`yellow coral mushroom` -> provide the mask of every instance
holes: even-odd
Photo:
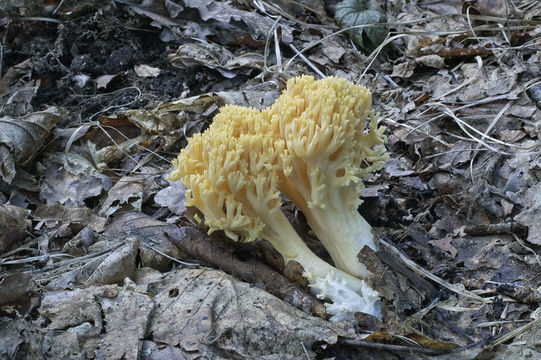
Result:
[[[371,274],[357,258],[364,245],[376,250],[376,241],[371,227],[357,211],[363,189],[362,179],[370,172],[380,169],[388,157],[384,145],[386,139],[383,133],[384,127],[377,127],[377,118],[371,110],[371,93],[366,88],[355,85],[347,80],[331,77],[316,81],[311,75],[288,80],[286,89],[272,106],[263,111],[263,116],[272,126],[276,137],[284,140],[287,152],[279,188],[304,214],[310,227],[326,248],[338,268],[358,277],[366,277]],[[371,119],[366,130],[366,118]]]
[[[353,318],[354,312],[364,312],[380,317],[379,295],[363,281],[337,269],[316,256],[303,242],[280,209],[282,203],[278,187],[279,177],[282,172],[282,159],[286,157],[285,142],[273,136],[268,123],[264,122],[258,110],[234,106],[225,106],[215,118],[213,123],[204,133],[194,135],[173,163],[175,169],[169,178],[176,180],[181,180],[187,188],[188,205],[196,206],[203,214],[210,231],[223,230],[229,237],[237,241],[251,241],[257,238],[266,238],[282,255],[285,262],[296,261],[304,268],[303,274],[318,297],[332,301],[325,306],[333,321]]]

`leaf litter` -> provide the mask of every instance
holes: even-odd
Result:
[[[0,32],[3,38],[0,100],[0,358],[80,358],[177,358],[280,359],[349,357],[394,358],[539,358],[541,286],[541,196],[541,147],[539,139],[541,116],[541,9],[535,0],[458,2],[453,1],[387,2],[378,1],[308,2],[151,1],[139,3],[120,0],[110,2],[59,2],[54,8],[34,1],[0,4]],[[228,104],[266,108],[278,97],[287,77],[305,73],[340,76],[369,87],[386,130],[391,158],[382,173],[366,180],[361,213],[374,227],[382,244],[379,251],[360,254],[373,272],[386,309],[383,323],[358,314],[356,323],[329,323],[323,305],[307,290],[298,269],[287,267],[268,243],[235,244],[221,234],[207,235],[197,213],[183,205],[186,189],[165,179],[172,159],[192,135],[207,128],[219,107]],[[328,257],[289,202],[283,208],[296,229],[319,256]]]

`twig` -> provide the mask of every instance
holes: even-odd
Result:
[[[42,263],[51,258],[66,257],[68,257],[73,258],[74,256],[67,254],[59,253],[61,254],[49,254],[23,258],[15,260],[0,260],[0,265],[11,265],[29,263],[37,261]]]
[[[339,339],[339,343],[343,344],[363,347],[389,351],[399,351],[420,353],[428,355],[439,355],[444,354],[450,352],[444,350],[434,349],[422,347],[411,346],[397,345],[377,343],[364,340],[343,339]]]

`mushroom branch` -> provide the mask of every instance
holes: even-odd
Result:
[[[303,212],[309,225],[331,256],[337,268],[358,277],[365,278],[371,274],[357,257],[365,245],[376,251],[376,239],[371,227],[356,209],[363,202],[360,198],[364,188],[362,180],[367,174],[380,169],[388,158],[384,144],[386,140],[383,127],[377,127],[377,117],[371,110],[371,92],[344,79],[331,77],[316,81],[312,76],[302,76],[288,80],[286,89],[272,106],[262,112],[264,119],[271,124],[276,137],[285,141],[286,155],[283,161],[283,171],[280,175],[279,189]]]
[[[259,237],[269,241],[283,257],[286,264],[290,261],[297,261],[304,269],[303,274],[318,297],[333,302],[325,304],[332,321],[352,319],[355,312],[363,312],[380,317],[378,293],[367,285],[364,281],[337,269],[316,256],[303,242],[281,210],[281,197],[278,187],[283,161],[287,154],[284,141],[275,138],[258,110],[235,106],[224,106],[207,130],[190,138],[187,146],[173,163],[175,169],[169,177],[174,180],[181,180],[187,188],[188,205],[196,206],[203,214],[210,233],[216,230],[222,230],[235,241],[252,241]]]

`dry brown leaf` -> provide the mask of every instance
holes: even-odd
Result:
[[[186,189],[181,181],[173,181],[167,180],[169,186],[166,187],[157,192],[154,197],[154,202],[162,207],[167,208],[172,212],[177,215],[182,215],[186,210],[185,201],[186,203]]]
[[[149,330],[153,335],[153,340],[174,346],[178,345],[185,352],[205,358],[211,358],[223,351],[241,358],[255,358],[298,359],[305,356],[302,343],[309,353],[313,343],[319,341],[334,343],[339,335],[346,336],[347,323],[331,323],[311,316],[284,303],[275,297],[260,289],[234,279],[220,271],[212,270],[198,269],[196,270],[178,270],[166,274],[161,281],[149,285],[147,291],[153,293],[156,303],[153,317],[149,325]]]
[[[76,165],[83,165],[83,161],[74,166],[73,160],[68,168],[64,165],[67,163],[59,163],[53,160],[43,172],[41,185],[40,198],[46,201],[47,205],[61,204],[72,207],[84,206],[86,199],[99,195],[107,191],[111,188],[111,179],[106,175],[96,172],[95,169],[89,167],[85,168]],[[81,172],[74,173],[73,169],[76,169]],[[85,160],[79,156],[78,160]],[[68,158],[74,159],[73,155]]]
[[[182,350],[174,346],[161,344],[153,341],[148,340],[144,340],[142,347],[142,353],[141,360],[186,360],[187,358],[184,354]]]
[[[140,359],[142,356],[142,341],[146,336],[149,319],[154,307],[154,302],[152,298],[145,294],[137,291],[134,284],[130,281],[126,280],[124,286],[120,290],[116,297],[106,297],[102,299],[101,306],[104,316],[105,332],[101,337],[98,348],[96,351],[96,357],[102,357],[106,359]]]
[[[134,238],[129,238],[122,242],[113,242],[106,239],[96,242],[88,248],[88,254],[77,258],[70,258],[54,263],[43,268],[35,280],[44,286],[49,291],[72,289],[77,286],[82,286],[120,283],[127,277],[135,278],[135,270],[136,258],[138,254],[138,241]]]
[[[457,254],[457,249],[453,246],[452,242],[453,238],[451,236],[447,236],[438,240],[433,240],[429,241],[430,244],[444,251],[449,253],[452,257],[453,258],[455,258]]]
[[[81,256],[87,253],[88,247],[92,245],[96,239],[96,235],[91,228],[87,226],[81,230],[78,234],[67,242],[62,248],[62,252],[76,257]]]
[[[142,109],[134,110],[129,110],[114,117],[104,117],[99,121],[114,121],[120,118],[125,119],[138,128],[143,135],[120,144],[104,148],[99,151],[98,156],[103,162],[117,161],[125,156],[125,152],[120,151],[138,142],[159,140],[161,149],[167,150],[184,138],[200,131],[216,113],[218,108],[226,104],[230,104],[260,108],[270,105],[279,94],[278,90],[273,84],[270,89],[258,87],[258,88],[230,92],[226,91],[221,92],[204,94],[167,103],[162,104],[153,109],[147,110]],[[119,155],[109,158],[103,157],[108,153],[113,153]]]
[[[53,358],[69,358],[73,354],[79,354],[84,351],[92,354],[97,348],[101,333],[104,329],[100,300],[104,297],[116,297],[118,293],[117,285],[109,285],[100,287],[92,287],[85,289],[50,291],[43,296],[39,310],[40,315],[49,322],[42,330],[49,338],[47,346],[43,348],[44,353]]]
[[[177,247],[172,244],[171,241],[181,241],[185,235],[182,229],[175,225],[166,223],[155,219],[148,215],[138,212],[128,212],[113,216],[103,235],[112,240],[121,241],[127,237],[137,237],[142,244],[139,251],[140,262],[143,267],[151,267],[160,270],[165,271],[171,267],[172,259],[184,259],[187,255]]]
[[[4,117],[0,118],[0,178],[9,184],[15,178],[16,166],[23,166],[29,163],[33,159],[37,152],[44,144],[45,139],[49,136],[50,132],[53,128],[63,117],[56,108],[50,108],[45,111],[32,113],[21,118]]]
[[[335,343],[338,336],[346,336],[351,329],[347,323],[333,324],[310,316],[285,304],[268,293],[250,285],[236,280],[220,271],[203,269],[195,270],[179,269],[162,276],[151,278],[147,284],[136,285],[127,279],[123,286],[109,285],[72,290],[50,291],[45,293],[39,309],[40,319],[45,324],[34,339],[50,358],[68,358],[73,354],[87,353],[100,355],[106,358],[142,358],[143,339],[151,333],[153,341],[166,346],[177,346],[178,353],[191,358],[196,355],[206,358],[219,358],[226,353],[249,359],[266,357],[280,359],[297,359],[304,355],[303,344],[310,354],[312,345],[317,341]],[[7,338],[11,344],[30,342],[19,332],[13,332]],[[139,290],[145,285],[146,292]]]
[[[28,350],[24,352],[31,358],[37,359],[43,357],[43,353],[41,349],[41,344],[43,337],[38,331],[34,331],[33,327],[29,325],[27,320],[22,317],[14,319],[7,317],[0,317],[0,358],[5,359],[15,359],[21,352],[22,347]],[[26,336],[24,335],[31,333],[31,336]]]
[[[536,185],[531,187],[526,193],[527,193],[526,199],[529,200],[524,204],[526,209],[514,217],[514,220],[523,225],[528,227],[528,234],[527,241],[536,245],[541,245],[541,184],[537,183]]]
[[[508,4],[506,0],[477,0],[475,7],[481,14],[486,15],[499,17],[503,18],[507,18],[512,10],[512,8],[508,8]]]
[[[118,211],[128,212],[129,211],[140,211],[143,202],[144,192],[144,184],[147,179],[147,176],[141,175],[136,175],[134,176],[125,176],[119,179],[115,185],[107,192],[107,196],[100,207],[99,213],[97,214],[106,218]]]
[[[9,250],[14,243],[25,238],[28,235],[26,231],[27,227],[26,219],[29,213],[29,211],[23,208],[9,204],[0,204],[0,255],[8,250]]]
[[[36,284],[33,282],[31,273],[19,272],[14,272],[1,277],[0,280],[0,308],[1,308],[7,305],[14,307],[21,307],[29,302],[32,294],[36,289]],[[25,313],[21,309],[17,309],[21,313]]]
[[[129,6],[136,12],[154,20],[156,24],[161,24],[166,30],[175,27],[180,27],[185,37],[203,39],[211,34],[220,45],[236,44],[240,43],[255,47],[262,47],[273,26],[274,20],[269,16],[262,15],[257,12],[243,10],[231,3],[225,1],[203,0],[184,0],[182,4],[169,1],[156,0],[144,2],[139,5],[133,4]],[[281,24],[282,32],[282,41],[286,43],[292,42],[293,38],[292,34],[293,28],[285,24]],[[162,38],[168,38],[167,34],[162,34]]]
[[[160,74],[161,70],[159,68],[148,66],[150,65],[144,64],[139,64],[141,65],[136,65],[134,66],[134,70],[137,75],[141,77],[149,78],[156,77]]]
[[[191,69],[202,66],[217,70],[223,76],[227,78],[233,78],[239,75],[247,75],[253,70],[261,71],[263,67],[263,59],[260,55],[254,54],[249,54],[237,57],[225,48],[211,43],[202,42],[190,43],[182,45],[177,49],[175,53],[170,54],[168,58],[172,65],[181,69]]]
[[[139,245],[139,241],[135,238],[127,238],[124,245],[110,253],[101,260],[93,270],[89,272],[88,276],[84,282],[85,285],[99,285],[120,283],[127,277],[134,279],[136,266],[136,261]]]
[[[437,14],[447,15],[450,14],[462,14],[463,0],[422,0],[418,3],[421,8],[429,10]]]
[[[12,93],[16,90],[19,91],[21,86],[28,86],[27,82],[18,86],[15,86],[21,77],[29,74],[32,70],[32,63],[31,59],[26,59],[20,63],[10,67],[6,70],[4,74],[0,80],[0,99],[1,99],[8,94]]]
[[[88,207],[75,207],[69,208],[59,204],[51,206],[40,206],[34,211],[33,216],[38,220],[44,221],[45,225],[52,227],[61,226],[69,226],[73,233],[77,233],[87,226],[96,232],[100,232],[104,230],[106,219],[95,215]]]

